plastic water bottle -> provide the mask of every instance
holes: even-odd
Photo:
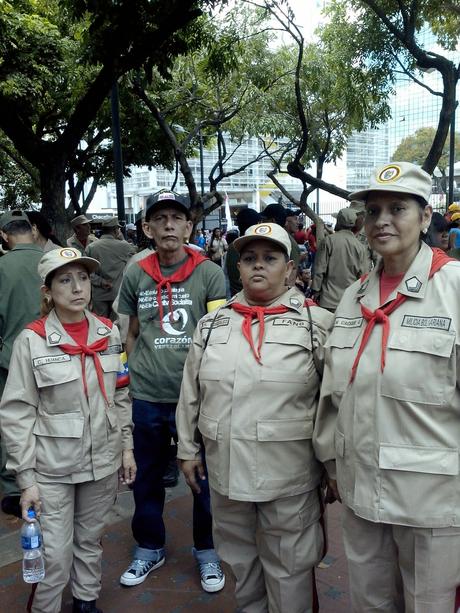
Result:
[[[36,583],[42,581],[45,576],[44,562],[41,549],[42,543],[42,536],[40,526],[36,518],[34,509],[28,509],[28,518],[33,519],[33,522],[25,522],[21,530],[21,543],[23,551],[23,578],[26,583]]]

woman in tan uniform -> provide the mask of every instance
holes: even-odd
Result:
[[[70,577],[75,613],[101,613],[95,604],[100,590],[102,549],[100,542],[106,517],[116,498],[118,469],[122,482],[133,483],[136,469],[132,449],[131,407],[126,386],[126,378],[120,367],[121,344],[118,331],[110,321],[96,316],[86,310],[90,297],[90,273],[98,269],[98,261],[83,256],[75,249],[68,247],[47,252],[39,262],[38,271],[43,280],[42,291],[46,316],[28,325],[15,341],[8,378],[0,406],[0,425],[7,449],[9,469],[13,470],[20,488],[23,518],[27,520],[27,511],[32,505],[41,521],[46,578],[36,586],[28,608],[34,613],[58,613],[61,609],[62,593]]]
[[[420,240],[429,226],[432,212],[428,202],[431,192],[431,177],[419,167],[409,163],[396,162],[376,169],[368,188],[350,196],[366,202],[365,228],[370,245],[383,259],[370,274],[347,289],[338,307],[333,329],[327,343],[327,356],[314,437],[315,453],[326,465],[333,488],[337,472],[338,496],[344,501],[343,526],[345,549],[348,560],[353,612],[360,613],[375,611],[386,613],[453,613],[456,586],[460,578],[460,490],[459,461],[460,421],[459,360],[460,302],[460,263],[449,259],[443,251],[431,248]]]
[[[320,521],[321,514],[318,488],[323,469],[314,456],[311,440],[323,361],[323,346],[333,315],[309,302],[295,289],[287,289],[286,284],[292,270],[291,241],[286,231],[276,224],[265,223],[250,227],[244,236],[233,243],[240,256],[239,267],[243,290],[216,312],[204,317],[197,327],[186,363],[176,417],[179,441],[178,453],[188,485],[198,491],[203,468],[200,453],[200,438],[204,441],[213,512],[214,542],[219,556],[230,565],[236,578],[236,599],[241,613],[308,613],[314,610],[313,569],[323,555],[323,537]]]

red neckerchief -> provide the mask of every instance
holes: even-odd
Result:
[[[367,322],[358,352],[352,367],[350,382],[351,384],[355,377],[360,359],[370,336],[375,325],[379,323],[383,324],[382,335],[381,360],[381,371],[384,371],[385,365],[386,349],[390,331],[389,315],[397,309],[400,305],[406,301],[407,296],[398,293],[396,298],[390,302],[383,308],[372,311],[361,304],[361,311],[363,316]],[[440,249],[434,248],[432,261],[429,275],[429,279],[446,264],[451,261],[456,261],[449,257]]]
[[[87,355],[92,357],[95,367],[98,381],[101,392],[108,406],[109,405],[105,387],[102,367],[97,352],[106,350],[108,346],[108,336],[94,342],[90,345],[81,344],[73,345],[63,343],[57,346],[68,355],[80,355],[82,370],[82,376],[85,394],[88,399],[88,394],[85,365],[85,359]],[[27,325],[26,328],[33,331],[46,340],[45,322],[47,318],[46,316]],[[113,323],[108,319],[97,316],[108,328],[112,329]]]
[[[252,306],[247,306],[237,302],[233,302],[229,306],[244,317],[242,328],[243,335],[247,340],[258,363],[261,364],[261,350],[264,334],[264,316],[272,314],[283,314],[289,311],[287,307],[282,305],[274,307]],[[259,323],[259,337],[257,350],[256,350],[252,336],[251,329],[252,321],[253,317],[257,319]]]
[[[197,251],[184,246],[185,251],[189,257],[187,259],[181,267],[168,277],[164,277],[161,271],[158,253],[156,252],[139,261],[138,264],[157,284],[157,298],[161,328],[163,329],[163,318],[164,312],[162,300],[162,290],[164,286],[167,291],[170,322],[173,323],[173,318],[172,291],[171,284],[182,282],[190,276],[198,265],[207,260],[207,258],[203,256]]]

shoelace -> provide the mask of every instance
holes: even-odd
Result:
[[[214,577],[219,579],[224,574],[221,568],[220,563],[216,562],[210,562],[206,563],[200,563],[200,573],[203,578],[205,577],[209,578]]]
[[[129,572],[133,572],[142,571],[151,564],[153,565],[154,561],[147,560],[135,559],[132,564],[130,570],[129,568]]]

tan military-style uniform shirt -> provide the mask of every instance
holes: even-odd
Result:
[[[359,242],[364,246],[366,251],[367,261],[368,270],[371,270],[377,263],[379,259],[379,255],[370,247],[367,237],[365,233],[364,228],[363,228],[355,235]]]
[[[76,249],[83,255],[85,248],[89,246],[90,244],[99,240],[95,235],[91,234],[88,237],[86,247],[79,241],[75,234],[73,234],[68,238],[66,242],[68,246]]]
[[[383,373],[381,369],[382,323],[375,325],[360,360],[354,381],[350,383],[351,369],[357,355],[366,323],[361,312],[360,304],[373,311],[380,307],[379,266],[364,281],[353,284],[345,293],[336,313],[334,326],[326,344],[326,363],[314,436],[314,445],[317,457],[324,462],[333,477],[335,459],[339,490],[344,503],[365,520],[426,528],[460,526],[460,485],[459,462],[460,432],[460,397],[459,384],[460,362],[460,262],[449,262],[429,279],[433,251],[423,243],[419,252],[397,289],[389,296],[387,302],[395,298],[398,292],[408,299],[389,315],[390,331]]]
[[[315,292],[320,292],[319,305],[325,308],[335,310],[346,288],[352,284],[371,268],[365,246],[356,238],[352,231],[343,229],[325,237],[319,244],[314,266],[314,273],[311,289]]]
[[[85,362],[86,377],[89,394],[85,396],[80,356],[67,354],[57,346],[63,344],[75,345],[75,341],[66,333],[53,310],[45,322],[46,340],[31,330],[23,330],[14,343],[8,378],[0,405],[0,426],[8,457],[7,468],[15,472],[21,490],[38,482],[55,481],[63,483],[74,483],[100,479],[112,474],[120,467],[122,449],[133,449],[132,434],[131,407],[127,387],[116,390],[116,379],[120,366],[121,342],[116,326],[111,329],[87,310],[86,315],[89,322],[88,345],[102,338],[108,337],[108,348],[98,354],[102,366],[106,392],[109,402],[108,407],[99,386],[93,359],[87,355]]]
[[[111,301],[115,300],[123,278],[123,273],[127,262],[136,252],[138,248],[124,240],[120,240],[111,235],[102,235],[100,239],[88,245],[84,254],[96,259],[100,262],[100,267],[99,271],[91,276],[93,291],[92,296],[94,301],[103,300]],[[111,282],[111,288],[104,288],[100,285],[103,280]]]
[[[216,312],[204,316],[197,326],[185,365],[180,397],[176,413],[178,437],[178,458],[195,459],[200,457],[200,437],[204,441],[210,486],[215,491],[234,500],[262,502],[306,492],[318,486],[322,470],[314,455],[311,439],[316,413],[320,374],[323,364],[323,347],[332,319],[332,314],[316,306],[311,307],[312,332],[304,299],[293,289],[289,289],[271,306],[284,305],[290,310],[283,315],[266,315],[264,337],[259,364],[242,332],[243,317],[229,306],[234,301],[247,305],[242,291]],[[251,327],[256,346],[258,341],[259,325],[254,319]]]

